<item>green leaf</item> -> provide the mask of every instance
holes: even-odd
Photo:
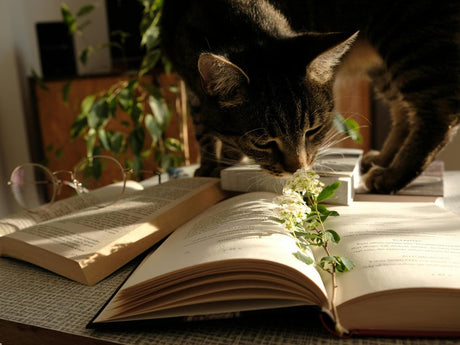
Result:
[[[112,117],[116,117],[117,105],[117,101],[115,96],[114,98],[112,94],[108,94],[109,98],[108,96],[107,100],[109,108],[109,112]]]
[[[112,152],[118,154],[123,152],[125,148],[125,138],[123,134],[118,132],[114,133],[113,133],[110,138],[110,145]]]
[[[298,251],[292,254],[299,260],[303,262],[308,265],[310,265],[314,263],[314,260],[310,257],[306,255],[300,251]]]
[[[63,156],[63,148],[61,147],[59,148],[55,151],[55,155],[59,158],[61,159]]]
[[[129,142],[132,152],[136,155],[140,155],[144,145],[145,133],[145,132],[143,127],[136,127],[130,134],[129,138]]]
[[[83,22],[79,24],[78,23],[77,30],[78,32],[82,32],[84,29],[86,27],[90,25],[91,25],[92,22],[89,20],[87,20]]]
[[[350,118],[344,119],[342,115],[338,113],[334,114],[333,124],[336,129],[341,133],[342,133],[348,137],[349,137],[354,141],[358,143],[362,143],[362,137],[359,132],[359,124],[354,120]]]
[[[88,46],[81,51],[79,55],[79,59],[83,65],[86,65],[90,55],[93,53],[94,49],[92,46]]]
[[[133,158],[133,165],[132,167],[135,173],[135,175],[139,175],[139,172],[143,170],[143,168],[142,157],[139,155],[135,155]]]
[[[165,130],[169,124],[171,118],[171,114],[169,109],[165,101],[162,96],[159,94],[149,96],[149,105],[161,129]]]
[[[88,114],[91,109],[96,97],[95,95],[90,95],[86,97],[85,97],[82,102],[81,105],[81,113]]]
[[[336,191],[340,186],[341,182],[340,181],[336,181],[336,182],[324,187],[322,191],[320,193],[317,198],[317,202],[319,203],[326,200],[330,199],[334,195]]]
[[[87,152],[87,156],[89,157],[93,156],[94,149],[96,141],[97,133],[95,129],[94,128],[90,128],[90,129],[88,132],[86,139]]]
[[[359,144],[363,142],[363,139],[359,131],[359,124],[354,120],[350,118],[346,118],[344,122],[346,127],[347,127],[347,134],[354,142],[359,143]]]
[[[111,147],[109,139],[110,135],[110,133],[109,132],[102,128],[101,128],[97,131],[99,139],[102,145],[106,150],[111,151]]]
[[[160,32],[159,28],[155,23],[151,23],[151,24],[146,30],[143,34],[141,40],[141,46],[145,46],[147,50],[150,50],[157,46],[159,42],[159,36]]]
[[[333,257],[329,256],[325,256],[320,259],[319,266],[324,270],[328,272],[333,272],[333,270],[336,264],[336,259]]]
[[[297,241],[296,243],[297,247],[298,247],[302,250],[304,251],[310,248],[309,244],[303,243],[304,242]]]
[[[339,234],[335,231],[331,229],[329,229],[325,231],[326,236],[327,240],[335,244],[337,244],[339,243],[341,238],[340,238]]]
[[[309,243],[316,246],[322,246],[324,243],[323,238],[321,234],[304,232],[294,232],[297,237],[299,238],[303,238],[309,242],[307,243]]]
[[[156,144],[161,136],[162,136],[162,130],[159,125],[157,121],[152,114],[147,114],[144,121],[146,129],[147,129],[150,134],[152,138],[153,144]]]
[[[168,151],[173,152],[181,152],[182,150],[182,145],[180,141],[178,139],[174,138],[166,138],[166,139],[164,142],[165,147]]]
[[[73,122],[71,126],[70,133],[71,139],[74,139],[80,135],[87,129],[88,123],[87,114],[85,113],[80,113]]]
[[[103,165],[100,159],[92,157],[94,156],[90,154],[91,160],[90,158],[86,164],[85,163],[83,174],[88,178],[92,177],[96,179],[97,180],[101,178],[103,174]]]
[[[139,76],[142,76],[155,68],[161,57],[161,50],[157,49],[155,50],[149,51],[144,55],[139,72]]]
[[[163,171],[167,171],[169,168],[173,166],[174,162],[174,160],[172,156],[168,154],[162,154],[161,157],[161,164],[160,164]]]
[[[66,104],[70,103],[69,102],[69,97],[70,87],[72,83],[72,81],[70,80],[66,82],[66,83],[61,90],[61,94],[63,102]]]
[[[92,4],[87,4],[89,5],[82,6],[78,11],[76,15],[78,17],[80,17],[90,13],[95,9],[95,6]]]
[[[124,112],[129,112],[129,111],[132,106],[133,98],[133,94],[131,89],[127,87],[122,90],[118,95],[117,99],[119,104],[121,108]]]
[[[141,116],[143,112],[143,108],[142,104],[135,99],[133,101],[133,105],[131,111],[131,118],[133,123],[137,125]]]
[[[109,106],[105,98],[101,98],[93,104],[88,114],[88,124],[90,127],[95,129],[102,125],[107,118],[108,120],[109,114]]]
[[[337,211],[333,210],[328,210],[326,206],[321,204],[319,204],[318,206],[317,204],[317,209],[320,215],[321,221],[324,222],[325,222],[328,217],[333,216],[338,216],[339,214]]]
[[[63,20],[66,24],[68,28],[68,30],[70,34],[74,34],[77,28],[77,24],[75,19],[71,13],[68,7],[65,3],[62,3],[61,6],[61,13]]]
[[[336,261],[338,264],[336,267],[336,269],[340,272],[344,272],[351,271],[355,266],[355,264],[349,259],[345,257],[340,257],[336,256]]]

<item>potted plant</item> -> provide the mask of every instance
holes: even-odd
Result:
[[[86,144],[86,156],[107,152],[119,158],[127,166],[137,172],[143,170],[146,162],[154,162],[154,170],[165,171],[171,167],[189,162],[186,147],[187,133],[183,133],[187,126],[185,87],[178,77],[171,73],[171,66],[160,47],[158,26],[161,14],[162,0],[139,0],[143,6],[142,18],[140,23],[141,43],[144,53],[141,64],[136,72],[119,80],[102,92],[87,95],[81,102],[80,112],[76,117],[70,129],[70,139],[83,138]],[[73,14],[66,4],[61,4],[62,17],[72,35],[84,35],[84,29],[89,23],[84,17],[94,9],[94,5],[86,5]],[[96,47],[88,46],[79,53],[80,62],[84,63],[99,49],[104,49],[112,45],[123,46],[119,41]],[[165,133],[170,125],[173,114],[178,118],[179,137],[167,137]],[[67,83],[62,91],[62,97],[67,102],[72,83]],[[123,33],[118,33],[119,37],[123,38]],[[173,94],[180,95],[167,98]]]

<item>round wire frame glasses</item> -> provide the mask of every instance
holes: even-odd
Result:
[[[44,205],[51,205],[60,193],[63,185],[71,187],[78,195],[83,196],[90,192],[98,190],[104,187],[104,203],[97,202],[96,206],[103,207],[116,202],[122,196],[125,191],[127,178],[133,173],[133,169],[125,169],[118,160],[110,156],[100,155],[95,155],[91,157],[82,159],[71,171],[67,170],[61,170],[53,172],[43,165],[35,163],[27,163],[17,166],[12,172],[8,183],[14,197],[21,207],[30,211],[37,207]],[[70,177],[69,180],[63,180],[59,178],[59,174],[66,174]]]

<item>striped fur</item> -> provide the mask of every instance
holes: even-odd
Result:
[[[197,175],[217,175],[221,169],[238,161],[245,156],[252,158],[272,174],[280,175],[311,165],[321,148],[329,144],[334,106],[333,84],[336,79],[356,74],[369,75],[378,94],[389,102],[394,126],[380,153],[369,152],[363,160],[366,184],[371,191],[384,193],[393,192],[403,187],[424,170],[454,133],[460,121],[460,1],[375,1],[241,0],[165,0],[161,33],[165,51],[188,85],[190,102],[201,153],[201,165]]]

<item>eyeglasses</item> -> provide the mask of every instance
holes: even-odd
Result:
[[[126,182],[130,176],[134,173],[134,169],[127,169],[122,166],[120,162],[111,156],[99,155],[95,155],[91,157],[83,159],[70,171],[66,170],[61,170],[53,172],[43,165],[34,163],[27,163],[17,166],[12,172],[8,184],[11,188],[12,193],[19,205],[27,210],[32,210],[37,207],[44,205],[51,205],[60,193],[63,185],[70,186],[79,196],[84,196],[91,192],[103,189],[103,202],[96,201],[97,207],[103,207],[115,203],[124,194],[126,187]],[[59,174],[69,174],[70,180],[63,180],[58,177]],[[160,177],[159,173],[147,172],[153,175],[157,175],[160,182]]]

